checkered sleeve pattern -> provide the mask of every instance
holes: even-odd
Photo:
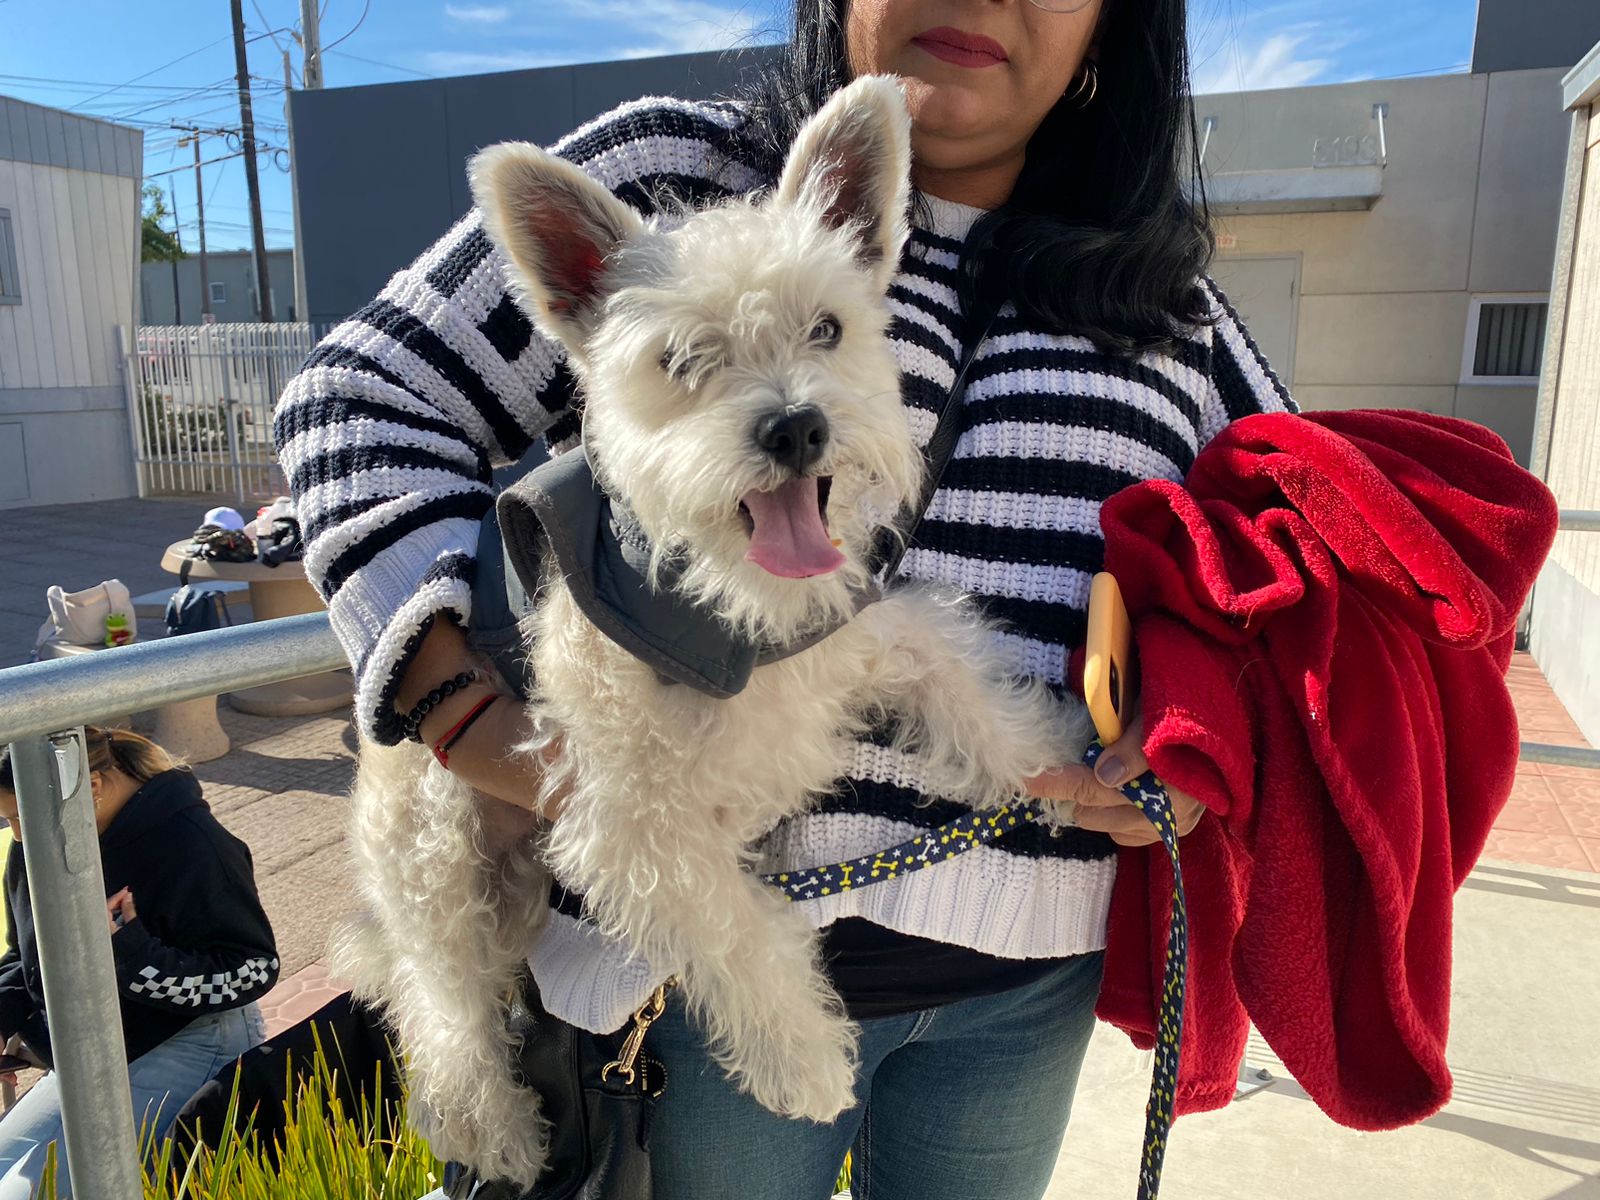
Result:
[[[167,975],[154,966],[145,966],[127,988],[130,994],[175,1007],[212,1008],[233,1007],[266,992],[279,967],[278,959],[249,958],[234,970],[202,975]]]
[[[121,990],[127,999],[153,1007],[197,1012],[218,1011],[240,1007],[263,997],[277,980],[280,963],[269,947],[220,946],[189,950],[168,945],[153,934],[143,920],[136,920],[116,932],[112,940]]]

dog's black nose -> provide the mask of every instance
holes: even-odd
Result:
[[[760,448],[778,462],[802,474],[819,460],[827,443],[829,432],[826,417],[820,409],[810,405],[800,405],[763,416],[755,426],[755,440]]]

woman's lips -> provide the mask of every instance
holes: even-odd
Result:
[[[949,27],[938,27],[921,33],[912,39],[912,44],[941,60],[963,67],[982,68],[1007,61],[1008,56],[1004,48],[992,39]]]

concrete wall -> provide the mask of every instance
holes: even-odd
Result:
[[[1569,82],[1569,96],[1575,96],[1569,128],[1569,163],[1560,244],[1554,270],[1552,317],[1541,388],[1539,466],[1563,510],[1600,510],[1600,48]],[[1560,532],[1535,590],[1531,624],[1531,650],[1558,695],[1591,743],[1600,746],[1600,532]]]
[[[0,507],[126,497],[136,493],[126,402],[116,343],[116,327],[132,328],[135,318],[134,272],[138,251],[141,133],[16,101],[0,99],[0,208],[9,214],[20,285],[18,302],[0,304]]]
[[[582,123],[627,100],[655,93],[700,98],[725,93],[771,51],[755,50],[743,53],[686,55],[340,89],[291,93],[296,192],[309,319],[318,323],[338,321],[374,297],[394,271],[410,262],[470,208],[464,163],[478,148],[517,138],[547,145]]]
[[[1565,148],[1559,69],[1487,75],[1453,75],[1195,98],[1196,116],[1217,118],[1204,163],[1209,173],[1310,168],[1315,139],[1376,134],[1373,105],[1387,102],[1387,162],[1380,197],[1370,211],[1237,215],[1218,219],[1227,257],[1301,256],[1292,388],[1308,409],[1397,406],[1461,416],[1492,426],[1528,461],[1536,389],[1534,385],[1463,386],[1461,381],[1470,299],[1479,294],[1544,293],[1549,286]]]
[[[1600,39],[1600,4],[1594,0],[1479,0],[1472,66],[1474,73],[1552,67],[1569,68],[1584,49]]]
[[[180,299],[179,320],[174,319],[173,286],[173,263],[144,263],[141,267],[141,325],[202,324],[199,254],[193,253],[176,264]],[[231,251],[208,254],[207,284],[222,282],[226,299],[211,306],[217,322],[255,322],[258,318],[252,257],[249,251]],[[268,264],[274,319],[280,322],[297,320],[294,310],[294,256],[292,250],[268,250]]]

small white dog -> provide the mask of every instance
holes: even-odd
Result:
[[[772,194],[689,215],[678,224],[647,222],[576,168],[526,143],[493,146],[472,161],[472,188],[491,235],[509,258],[519,299],[539,328],[562,343],[586,399],[585,443],[606,492],[633,513],[659,560],[674,562],[675,586],[745,636],[783,646],[832,623],[838,630],[800,653],[756,667],[743,691],[727,699],[667,683],[587,620],[558,570],[547,573],[526,626],[537,693],[531,703],[537,751],[565,739],[546,793],[566,792],[560,817],[545,835],[492,845],[469,793],[419,747],[363,748],[355,842],[369,917],[347,933],[338,964],[393,1020],[408,1058],[413,1099],[438,1153],[528,1184],[541,1169],[545,1129],[532,1093],[514,1083],[506,1001],[547,902],[548,871],[583,894],[593,919],[680,986],[728,1074],[774,1113],[827,1121],[851,1104],[857,1032],[818,968],[813,928],[750,871],[753,844],[845,775],[856,737],[878,719],[895,718],[903,747],[923,756],[939,794],[987,807],[1017,798],[1027,775],[1078,758],[1089,736],[1084,712],[1006,674],[989,628],[962,599],[907,585],[856,613],[876,532],[918,496],[924,470],[901,400],[884,299],[908,233],[909,121],[897,83],[870,77],[845,88],[804,129]]]

